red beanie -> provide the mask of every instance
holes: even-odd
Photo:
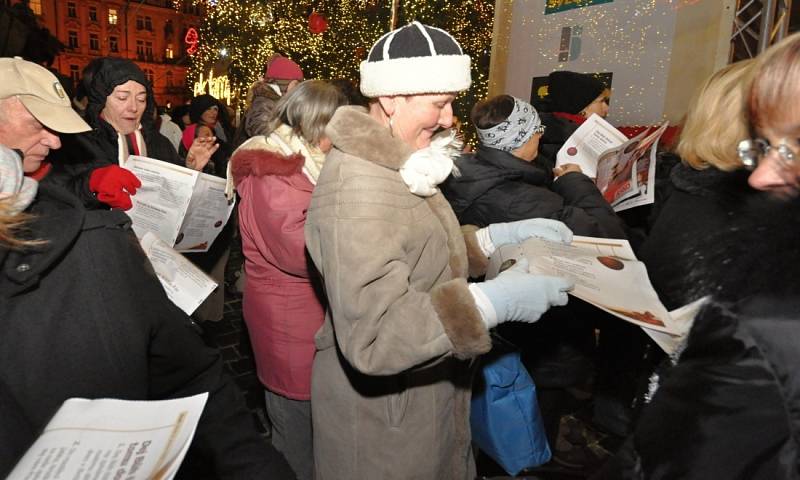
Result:
[[[301,68],[296,63],[289,59],[282,56],[275,56],[269,63],[266,70],[265,78],[269,79],[284,80],[295,80],[302,81],[304,77]]]

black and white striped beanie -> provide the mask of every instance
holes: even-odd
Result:
[[[407,25],[383,35],[372,47],[367,59],[360,64],[360,87],[362,94],[369,97],[457,92],[468,89],[471,83],[470,57],[464,53],[457,41],[446,31],[414,21]]]

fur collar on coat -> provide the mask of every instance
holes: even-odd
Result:
[[[326,128],[326,134],[331,140],[335,149],[395,171],[399,170],[414,151],[404,142],[392,136],[388,129],[377,122],[362,107],[346,106],[338,109]],[[447,242],[450,254],[450,266],[454,276],[463,278],[468,275],[479,276],[484,273],[488,263],[474,239],[474,232],[467,240],[467,245],[458,222],[448,202],[440,192],[424,199],[440,221],[448,236]]]
[[[800,264],[800,241],[797,236],[800,225],[800,197],[789,200],[755,196],[747,199],[745,203],[737,207],[734,219],[724,230],[710,234],[702,243],[689,249],[687,256],[697,259],[697,266],[686,281],[686,285],[693,285],[697,290],[697,297],[710,294],[723,301],[735,301],[745,296],[764,294],[775,295],[800,295],[800,276],[797,269]]]
[[[397,138],[393,137],[388,129],[377,122],[362,107],[339,107],[326,128],[326,133],[336,148],[348,154],[394,170],[399,170],[414,151],[406,143]]]
[[[304,161],[304,156],[298,153],[287,156],[277,152],[265,149],[238,149],[231,158],[231,163],[232,167],[231,171],[234,179],[234,183],[237,187],[243,179],[249,176],[260,177],[269,175],[282,176],[287,176],[301,172]]]

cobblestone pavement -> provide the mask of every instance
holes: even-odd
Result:
[[[243,393],[248,407],[253,414],[254,421],[259,431],[265,436],[269,437],[269,425],[264,404],[263,388],[256,374],[252,350],[247,329],[242,316],[242,299],[241,294],[235,291],[234,285],[236,278],[234,272],[238,272],[243,262],[241,250],[237,237],[232,243],[231,251],[226,271],[224,317],[220,322],[204,322],[200,325],[203,330],[203,338],[208,346],[219,349],[226,367]]]

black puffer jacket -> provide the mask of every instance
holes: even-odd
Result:
[[[669,196],[660,206],[654,223],[647,238],[638,252],[639,259],[646,264],[651,282],[668,311],[689,303],[695,299],[688,296],[686,277],[696,266],[696,260],[685,255],[687,247],[705,241],[710,233],[722,231],[733,220],[743,201],[748,197],[760,195],[746,184],[749,172],[743,171],[726,172],[713,168],[698,171],[681,163],[673,168],[670,174],[672,188]]]
[[[461,175],[452,175],[441,185],[441,189],[462,224],[471,224],[483,227],[493,223],[514,221],[532,218],[550,218],[562,221],[576,234],[581,235],[611,238],[625,238],[623,225],[591,180],[581,173],[567,173],[554,182],[551,169],[539,166],[538,159],[531,163],[522,160],[509,153],[496,149],[480,146],[475,154],[463,154],[456,162]]]
[[[101,398],[105,397],[136,400],[166,399],[206,392],[211,393],[182,470],[182,478],[216,478],[250,480],[256,478],[295,478],[282,456],[260,438],[234,384],[224,373],[219,353],[204,346],[202,339],[191,329],[189,318],[169,301],[130,228],[128,216],[119,211],[85,210],[73,196],[57,188],[41,185],[37,199],[26,211],[34,216],[29,225],[29,236],[47,241],[45,246],[18,252],[0,247],[0,402],[5,420],[0,423],[0,478],[12,468],[22,445],[30,445],[34,439],[32,432],[40,431],[60,405],[70,397]]]
[[[800,223],[800,199],[740,210],[721,231],[706,236],[702,244],[684,251],[688,258],[693,258],[695,267],[685,278],[685,285],[693,296],[712,295],[711,302],[697,314],[686,345],[677,362],[662,378],[652,401],[643,411],[639,424],[627,448],[598,478],[619,479],[709,479],[786,480],[800,478],[800,352],[796,344],[800,334],[800,245],[797,234]]]
[[[545,166],[555,167],[556,157],[558,151],[579,126],[578,124],[549,112],[541,112],[540,116],[542,123],[546,128],[540,140],[539,147],[539,155],[536,161]]]

